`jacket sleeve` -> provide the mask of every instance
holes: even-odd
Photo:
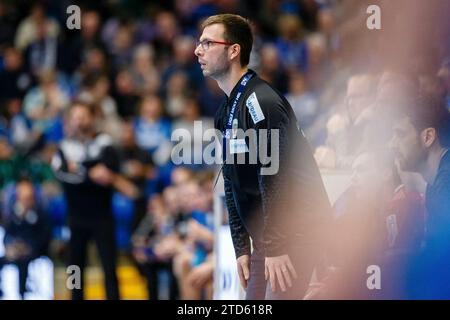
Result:
[[[224,180],[225,200],[228,212],[229,222],[233,244],[235,250],[236,258],[237,258],[243,255],[250,255],[250,240],[248,232],[243,224],[236,207],[233,194],[231,182],[230,178],[222,170]]]
[[[287,254],[287,236],[286,231],[282,224],[288,210],[290,210],[287,196],[288,188],[289,162],[289,128],[291,120],[287,111],[283,106],[281,101],[277,99],[267,98],[263,98],[258,102],[264,115],[264,120],[253,125],[258,132],[258,153],[260,156],[264,154],[260,149],[263,143],[266,147],[266,154],[271,157],[271,162],[260,161],[260,170],[258,170],[258,183],[262,199],[262,204],[264,220],[263,233],[263,240],[265,248],[266,256],[271,257]],[[270,154],[273,147],[274,154]],[[260,132],[261,128],[266,130]]]

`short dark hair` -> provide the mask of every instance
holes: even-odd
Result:
[[[421,94],[414,99],[412,99],[410,104],[405,105],[402,109],[402,114],[407,116],[410,120],[413,126],[420,132],[427,128],[433,128],[436,130],[439,141],[441,145],[446,147],[450,146],[450,113],[446,108],[444,99],[441,95]]]
[[[240,62],[242,66],[248,66],[250,59],[250,54],[252,49],[253,41],[253,37],[249,21],[241,16],[233,14],[218,14],[220,15],[209,16],[201,25],[201,32],[206,27],[215,24],[222,24],[225,29],[224,36],[224,40],[228,42],[239,44],[241,48],[240,57]]]
[[[80,106],[87,109],[89,113],[93,116],[95,116],[97,113],[97,106],[94,104],[84,100],[79,99],[75,99],[71,104],[69,111],[73,109],[74,107],[78,107]]]

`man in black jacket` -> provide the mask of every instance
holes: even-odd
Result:
[[[67,130],[69,136],[62,141],[57,152],[52,160],[52,166],[55,171],[56,177],[61,181],[64,188],[67,204],[70,229],[71,233],[69,247],[70,255],[68,264],[79,266],[81,273],[81,289],[72,289],[72,299],[79,300],[84,299],[83,273],[86,263],[87,247],[90,240],[95,239],[105,276],[106,295],[108,299],[119,299],[118,282],[116,272],[116,263],[117,253],[114,220],[112,212],[112,199],[115,188],[134,200],[139,193],[136,187],[128,180],[119,174],[120,160],[117,151],[112,145],[112,140],[109,136],[96,132],[95,125],[95,111],[93,106],[81,101],[75,101],[71,106]]]
[[[223,156],[225,161],[223,167],[226,202],[229,214],[229,220],[241,284],[247,289],[247,299],[301,299],[304,295],[317,259],[324,229],[328,224],[331,208],[317,167],[306,139],[298,126],[293,110],[285,98],[247,67],[253,40],[250,26],[245,19],[237,15],[225,14],[209,17],[201,25],[202,33],[195,51],[204,75],[214,78],[228,98],[216,113],[215,127],[223,133]],[[269,285],[266,292],[267,279]]]

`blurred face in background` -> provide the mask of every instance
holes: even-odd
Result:
[[[277,50],[274,45],[264,45],[261,51],[261,61],[260,66],[265,70],[269,72],[273,72],[278,71],[280,67],[278,51]]]
[[[96,99],[101,99],[107,96],[109,91],[109,81],[107,77],[100,77],[96,82],[93,88],[93,93]]]
[[[185,102],[184,107],[182,111],[182,115],[183,119],[189,122],[192,122],[199,119],[200,115],[200,111],[198,103],[196,99],[188,98],[190,99],[185,100]]]
[[[168,43],[172,43],[178,32],[178,28],[176,19],[174,15],[170,12],[162,12],[157,15],[155,21],[158,39],[164,42]]]
[[[289,78],[289,92],[292,94],[299,95],[307,91],[306,83],[305,78],[301,73],[295,72],[297,73],[292,73]]]
[[[145,119],[149,121],[153,121],[158,120],[162,113],[162,107],[161,102],[159,98],[155,96],[149,96],[143,99],[141,106],[141,116]]]
[[[182,94],[187,90],[188,86],[188,78],[185,72],[180,71],[172,74],[169,79],[167,83],[167,89],[168,95],[172,97],[177,96]]]
[[[228,61],[227,52],[228,46],[223,44],[214,43],[210,43],[209,48],[205,49],[199,44],[195,50],[195,55],[197,56],[204,76],[208,76],[218,80],[230,71],[230,61]],[[227,42],[224,38],[225,27],[221,24],[213,24],[205,27],[199,40],[200,42],[205,40]]]
[[[394,125],[393,136],[390,142],[390,146],[392,149],[400,167],[404,171],[410,171],[417,172],[422,164],[426,161],[426,147],[421,143],[420,134],[411,122],[408,116],[403,118],[403,119]]]
[[[126,147],[133,146],[135,145],[135,140],[133,124],[130,122],[125,122],[122,124],[121,131],[121,139],[122,145]]]
[[[95,37],[98,31],[100,23],[100,18],[98,14],[93,11],[89,11],[83,14],[82,13],[81,26],[81,31],[84,38],[88,38],[90,39]]]
[[[6,160],[10,159],[11,156],[13,151],[12,147],[9,145],[8,141],[4,138],[0,138],[0,160]]]
[[[149,69],[153,66],[154,52],[153,48],[148,45],[141,45],[136,48],[136,50],[133,55],[133,66],[136,71],[144,70],[148,70]]]
[[[90,50],[89,50],[86,55],[86,62],[85,60],[86,68],[90,71],[99,71],[105,68],[106,62],[105,56],[101,49],[95,48]]]
[[[164,202],[164,204],[170,214],[175,214],[179,212],[180,208],[178,193],[178,191],[176,187],[175,187],[170,186],[165,188],[162,195]]]
[[[120,27],[115,37],[114,36],[114,41],[115,49],[119,51],[124,51],[130,48],[132,44],[132,32],[130,28],[128,27]]]
[[[199,208],[199,196],[200,189],[198,184],[194,181],[189,181],[184,183],[179,186],[179,201],[181,208],[182,212],[188,213]]]
[[[174,46],[174,58],[177,63],[184,65],[189,63],[193,61],[194,57],[193,53],[195,49],[195,41],[193,38],[185,36],[180,36],[175,39]]]
[[[10,71],[14,71],[20,68],[22,64],[22,59],[20,51],[14,48],[9,48],[5,50],[4,59],[4,67],[5,69]]]
[[[88,135],[93,132],[95,119],[93,115],[87,106],[82,105],[78,104],[72,106],[70,112],[70,116],[69,125],[73,133],[77,136],[84,136]]]
[[[124,71],[119,72],[115,80],[115,84],[118,92],[121,94],[133,94],[135,91],[135,89],[132,77],[128,71],[124,70]]]
[[[32,209],[34,207],[35,203],[34,191],[33,186],[30,182],[26,181],[27,182],[20,182],[17,186],[16,193],[17,191],[17,202],[26,210]]]
[[[374,102],[373,99],[374,95],[370,93],[375,91],[375,87],[372,87],[372,83],[370,77],[366,75],[361,75],[357,76],[354,76],[349,79],[347,87],[347,95],[346,93],[347,105],[350,119],[353,123],[356,120],[363,110],[367,108]]]

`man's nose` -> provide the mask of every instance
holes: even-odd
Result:
[[[199,45],[195,48],[194,53],[196,56],[200,56],[200,51],[202,51],[198,49],[202,46]]]

